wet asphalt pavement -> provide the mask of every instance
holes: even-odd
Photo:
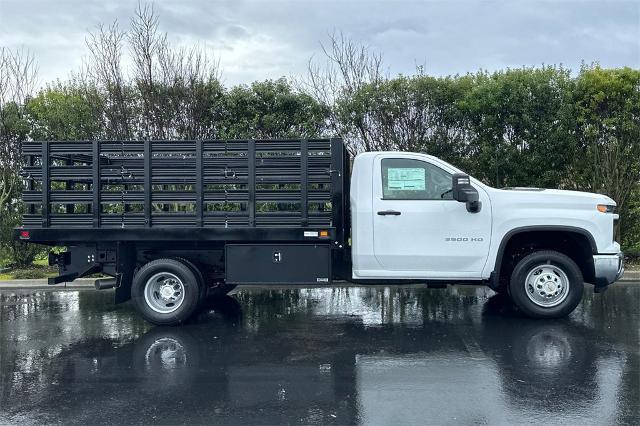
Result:
[[[640,423],[640,283],[618,283],[603,295],[594,295],[588,287],[582,304],[568,319],[548,321],[522,319],[501,297],[482,287],[451,287],[445,290],[390,287],[354,287],[295,289],[240,289],[235,295],[210,304],[193,322],[180,328],[153,327],[137,317],[130,304],[113,306],[111,292],[79,291],[0,291],[0,423],[72,423],[81,424],[126,423],[198,424],[202,423],[307,424],[514,424],[518,423],[633,424]]]

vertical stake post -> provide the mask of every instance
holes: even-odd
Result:
[[[41,163],[42,171],[42,227],[45,228],[49,227],[50,221],[50,188],[51,184],[50,179],[50,170],[49,141],[42,141],[41,151],[42,159]]]
[[[144,204],[145,226],[147,228],[152,226],[152,209],[151,205],[152,183],[152,142],[148,139],[144,141]]]
[[[256,224],[255,217],[256,208],[255,207],[256,177],[256,145],[255,140],[248,140],[248,149],[247,153],[248,159],[248,200],[249,226],[254,228]]]
[[[93,220],[93,227],[96,228],[100,227],[100,218],[101,210],[100,199],[101,185],[100,162],[100,142],[97,140],[93,140],[92,143],[92,205],[91,205]]]
[[[301,223],[303,227],[307,227],[309,222],[308,219],[308,140],[306,139],[301,140],[300,158],[301,166],[300,170],[301,176]]]
[[[337,138],[330,139],[331,159],[331,185],[332,217],[332,226],[336,226],[336,243],[343,246],[345,245],[344,236],[345,232],[344,227],[344,188],[344,166],[345,148],[341,139]]]
[[[203,178],[203,140],[197,140],[196,143],[196,187],[195,185],[196,193],[196,227],[203,227],[204,205]]]

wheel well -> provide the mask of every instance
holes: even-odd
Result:
[[[224,270],[224,262],[223,257],[224,251],[221,249],[162,249],[145,249],[139,251],[137,262],[139,266],[143,265],[148,262],[160,258],[177,258],[184,259],[194,264],[203,275],[215,275]]]
[[[585,282],[593,283],[595,279],[593,260],[593,247],[588,237],[580,232],[557,230],[534,230],[519,232],[509,237],[503,247],[496,270],[499,268],[499,278],[501,286],[506,285],[516,264],[521,259],[532,252],[540,250],[553,250],[564,254],[571,258],[581,269]]]

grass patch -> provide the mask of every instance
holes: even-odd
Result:
[[[38,258],[34,260],[33,265],[35,266],[44,267],[48,267],[48,258],[46,257],[44,258]]]
[[[57,275],[57,268],[55,267],[45,266],[35,264],[28,268],[19,268],[11,269],[7,271],[3,271],[0,275],[0,280],[25,279],[39,279],[51,277]]]

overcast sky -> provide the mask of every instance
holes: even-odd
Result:
[[[304,73],[309,57],[321,54],[320,43],[326,42],[328,33],[337,30],[383,53],[386,64],[392,74],[414,72],[416,64],[424,64],[427,73],[439,75],[473,72],[481,68],[491,70],[525,65],[562,64],[573,69],[579,68],[581,62],[597,62],[606,67],[632,66],[640,69],[640,1],[573,0],[557,1],[525,0],[488,1],[457,0],[435,1],[365,0],[338,1],[290,0],[158,0],[153,2],[160,17],[160,26],[174,43],[185,45],[199,42],[213,49],[222,64],[224,82],[232,84]],[[68,76],[70,71],[77,69],[88,52],[85,43],[86,34],[100,23],[111,23],[116,18],[125,29],[138,1],[112,0],[91,1],[51,0],[0,0],[0,45],[12,48],[24,47],[33,52],[39,64],[40,83]]]

